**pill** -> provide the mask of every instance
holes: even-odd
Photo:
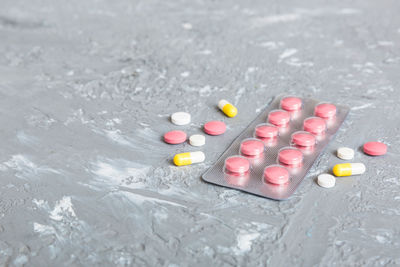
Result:
[[[173,130],[175,131],[170,131],[164,134],[164,140],[166,143],[173,144],[179,144],[185,142],[187,138],[187,136],[185,132],[177,130]]]
[[[335,105],[328,103],[323,103],[319,104],[315,107],[314,112],[315,116],[327,119],[333,118],[336,114],[336,112],[337,110]]]
[[[190,145],[195,146],[203,146],[205,143],[205,137],[204,135],[194,134],[196,135],[192,135],[189,137],[189,141]]]
[[[289,183],[288,182],[289,180],[289,173],[287,169],[282,166],[278,165],[273,165],[266,167],[264,170],[264,177],[265,181],[274,184],[279,184],[277,185]]]
[[[387,150],[387,145],[383,143],[379,142],[368,142],[364,144],[363,149],[364,153],[365,153],[372,156],[378,156],[386,154]]]
[[[339,147],[337,151],[337,157],[344,160],[351,160],[355,157],[354,156],[355,153],[353,149],[346,147]]]
[[[171,122],[176,125],[186,125],[190,123],[191,119],[191,115],[189,113],[183,112],[176,112],[171,115]]]
[[[200,163],[204,161],[205,159],[205,154],[201,151],[198,151],[194,152],[189,152],[177,154],[174,156],[173,161],[176,166],[180,166],[189,165],[196,163]]]
[[[226,100],[223,99],[219,101],[218,104],[219,109],[227,116],[230,117],[235,117],[237,114],[237,108],[230,103]]]
[[[263,142],[259,140],[255,139],[247,139],[242,142],[240,146],[240,150],[242,154],[252,156],[256,156],[261,154],[264,152],[265,146]]]
[[[333,167],[333,174],[336,176],[347,176],[363,174],[366,170],[366,168],[364,164],[362,163],[341,163],[343,164],[338,164]]]
[[[223,134],[226,130],[226,126],[224,122],[220,121],[209,121],[211,122],[207,122],[204,126],[204,132],[210,135],[219,135]]]
[[[238,173],[244,173],[248,171],[249,171],[250,165],[249,161],[245,158],[240,156],[234,156],[227,158],[225,161],[225,170],[229,171],[227,172]]]
[[[311,147],[315,145],[316,143],[316,139],[314,135],[313,135],[308,132],[303,131],[299,131],[292,134],[291,139],[292,144],[303,147]]]
[[[306,119],[305,119],[303,123],[303,129],[306,131],[311,133],[315,135],[322,135],[325,133],[326,129],[326,124],[325,120],[319,117],[311,117]]]
[[[260,124],[256,126],[255,131],[255,136],[261,138],[274,138],[278,136],[279,129],[278,127],[271,124]]]
[[[318,175],[317,182],[319,186],[326,188],[331,188],[335,186],[335,181],[336,181],[335,177],[329,174],[325,173]]]
[[[280,150],[278,154],[278,161],[284,164],[292,167],[296,167],[301,166],[303,159],[303,153],[299,150],[295,148],[293,148],[288,147]]]
[[[302,101],[301,99],[297,97],[293,97],[289,96],[290,97],[285,97],[281,100],[280,105],[280,106],[283,110],[290,111],[297,111],[301,109],[302,105]]]
[[[274,110],[270,112],[268,116],[268,122],[279,127],[287,127],[290,120],[290,113],[284,110]]]

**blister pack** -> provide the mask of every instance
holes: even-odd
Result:
[[[292,195],[309,170],[332,139],[349,113],[349,107],[316,100],[308,98],[301,98],[293,96],[277,96],[268,107],[263,110],[233,142],[217,161],[201,178],[207,182],[243,191],[264,197],[279,200],[283,200]]]

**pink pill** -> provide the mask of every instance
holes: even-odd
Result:
[[[225,168],[228,172],[237,173],[244,173],[248,171],[250,167],[250,163],[249,162],[246,158],[239,156],[233,156],[231,157],[230,157],[225,160]]]
[[[179,144],[185,142],[187,138],[187,136],[185,132],[177,130],[173,131],[171,131],[164,134],[164,140],[166,143],[173,144]]]
[[[288,124],[290,120],[290,113],[284,110],[274,110],[270,112],[268,116],[268,122],[279,127],[287,127]]]
[[[241,143],[240,148],[241,153],[245,155],[254,156],[262,154],[264,151],[265,147],[263,142],[259,140],[255,139],[248,139],[246,140],[245,140]]]
[[[261,124],[255,127],[255,136],[261,138],[274,138],[278,136],[279,128],[273,125],[267,124]]]
[[[378,156],[386,154],[387,150],[387,145],[383,143],[379,142],[368,142],[364,144],[363,149],[364,153],[365,153],[372,156]]]
[[[303,153],[299,150],[295,148],[293,148],[287,147],[289,148],[284,148],[280,150],[278,154],[278,161],[286,165],[294,166],[299,166],[302,164],[303,158]]]
[[[279,184],[277,185],[289,183],[288,182],[289,180],[289,173],[287,169],[281,166],[277,165],[273,165],[266,167],[264,170],[264,177],[265,181],[274,184]]]
[[[226,130],[226,126],[224,122],[220,121],[209,121],[211,122],[207,122],[204,126],[204,132],[210,135],[219,135],[223,134]]]
[[[297,111],[301,109],[302,105],[302,101],[300,98],[296,97],[286,97],[281,100],[280,105],[283,110],[290,111]]]
[[[303,131],[299,131],[292,134],[291,139],[292,144],[293,144],[304,147],[310,147],[315,145],[316,143],[316,137],[308,132]]]
[[[312,117],[305,119],[303,125],[304,130],[311,133],[315,135],[322,135],[325,133],[326,129],[326,124],[325,120],[319,117]]]
[[[335,105],[328,103],[321,103],[316,106],[314,112],[315,116],[322,117],[320,118],[328,119],[333,118],[336,114],[337,110]]]

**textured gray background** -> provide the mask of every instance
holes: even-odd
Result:
[[[400,2],[395,0],[317,1],[244,1],[133,1],[77,0],[65,1],[43,0],[0,0],[0,110],[1,114],[0,193],[0,263],[13,266],[112,265],[211,266],[221,265],[320,266],[400,265],[400,122],[399,88],[400,78]],[[278,202],[204,183],[200,177],[273,96],[281,93],[288,93],[328,100],[352,106],[352,110],[341,131],[289,201]],[[190,134],[200,132],[200,127],[206,120],[221,119],[228,123],[228,133],[219,137],[208,137],[204,148],[207,158],[205,163],[179,168],[171,165],[173,153],[194,150],[188,145],[169,146],[160,140],[166,130],[176,128],[168,121],[170,113],[182,110],[192,113],[192,125],[180,127]],[[341,161],[332,154],[339,145],[357,148],[368,140],[380,140],[389,144],[389,152],[385,157],[373,158],[357,153],[355,161],[364,162],[368,168],[366,175],[338,179],[336,187],[328,191],[315,184],[315,176]],[[215,109],[216,102],[222,98],[228,99],[237,105],[240,113],[235,119],[228,119]]]

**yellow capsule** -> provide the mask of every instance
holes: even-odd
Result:
[[[362,163],[344,163],[342,164],[338,164],[333,167],[333,172],[335,176],[347,176],[363,174],[365,172],[366,168],[364,164]]]
[[[179,166],[190,165],[194,163],[199,163],[204,161],[205,160],[205,156],[203,152],[199,151],[195,151],[197,152],[189,152],[177,154],[174,156],[173,161],[176,166]]]
[[[230,103],[226,100],[223,99],[218,102],[218,106],[221,111],[223,111],[223,113],[229,117],[235,117],[237,114],[237,108]]]

